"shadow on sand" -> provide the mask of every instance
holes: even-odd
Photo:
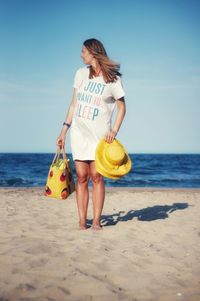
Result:
[[[149,207],[138,210],[131,210],[126,213],[125,211],[120,211],[116,213],[109,215],[102,215],[101,220],[101,224],[104,226],[111,226],[115,225],[119,222],[125,222],[133,219],[136,218],[141,221],[153,221],[155,220],[168,218],[171,213],[177,210],[182,210],[188,208],[188,203],[174,203],[171,205],[156,205],[152,207]]]

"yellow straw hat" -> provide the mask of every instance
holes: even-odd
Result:
[[[108,143],[103,139],[102,138],[97,146],[95,156],[95,166],[97,171],[104,176],[113,179],[117,179],[123,176],[128,173],[131,169],[132,163],[131,165],[131,160],[128,154],[122,144],[116,139],[114,139],[112,143]]]

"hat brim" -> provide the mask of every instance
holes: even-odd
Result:
[[[123,148],[125,154],[125,158],[123,164],[119,166],[114,165],[107,162],[105,158],[105,154],[106,148],[110,145],[103,138],[99,143],[96,150],[95,159],[95,166],[97,171],[102,175],[108,178],[114,179],[118,179],[125,175],[131,170],[132,164],[131,160],[128,154],[122,144],[116,139],[115,139],[118,144]]]

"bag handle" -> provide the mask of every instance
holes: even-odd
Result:
[[[62,151],[63,159],[67,161],[67,156],[66,155],[64,146],[58,146],[57,151],[52,162],[52,164],[53,164],[59,160],[60,156],[61,149],[62,147]]]

